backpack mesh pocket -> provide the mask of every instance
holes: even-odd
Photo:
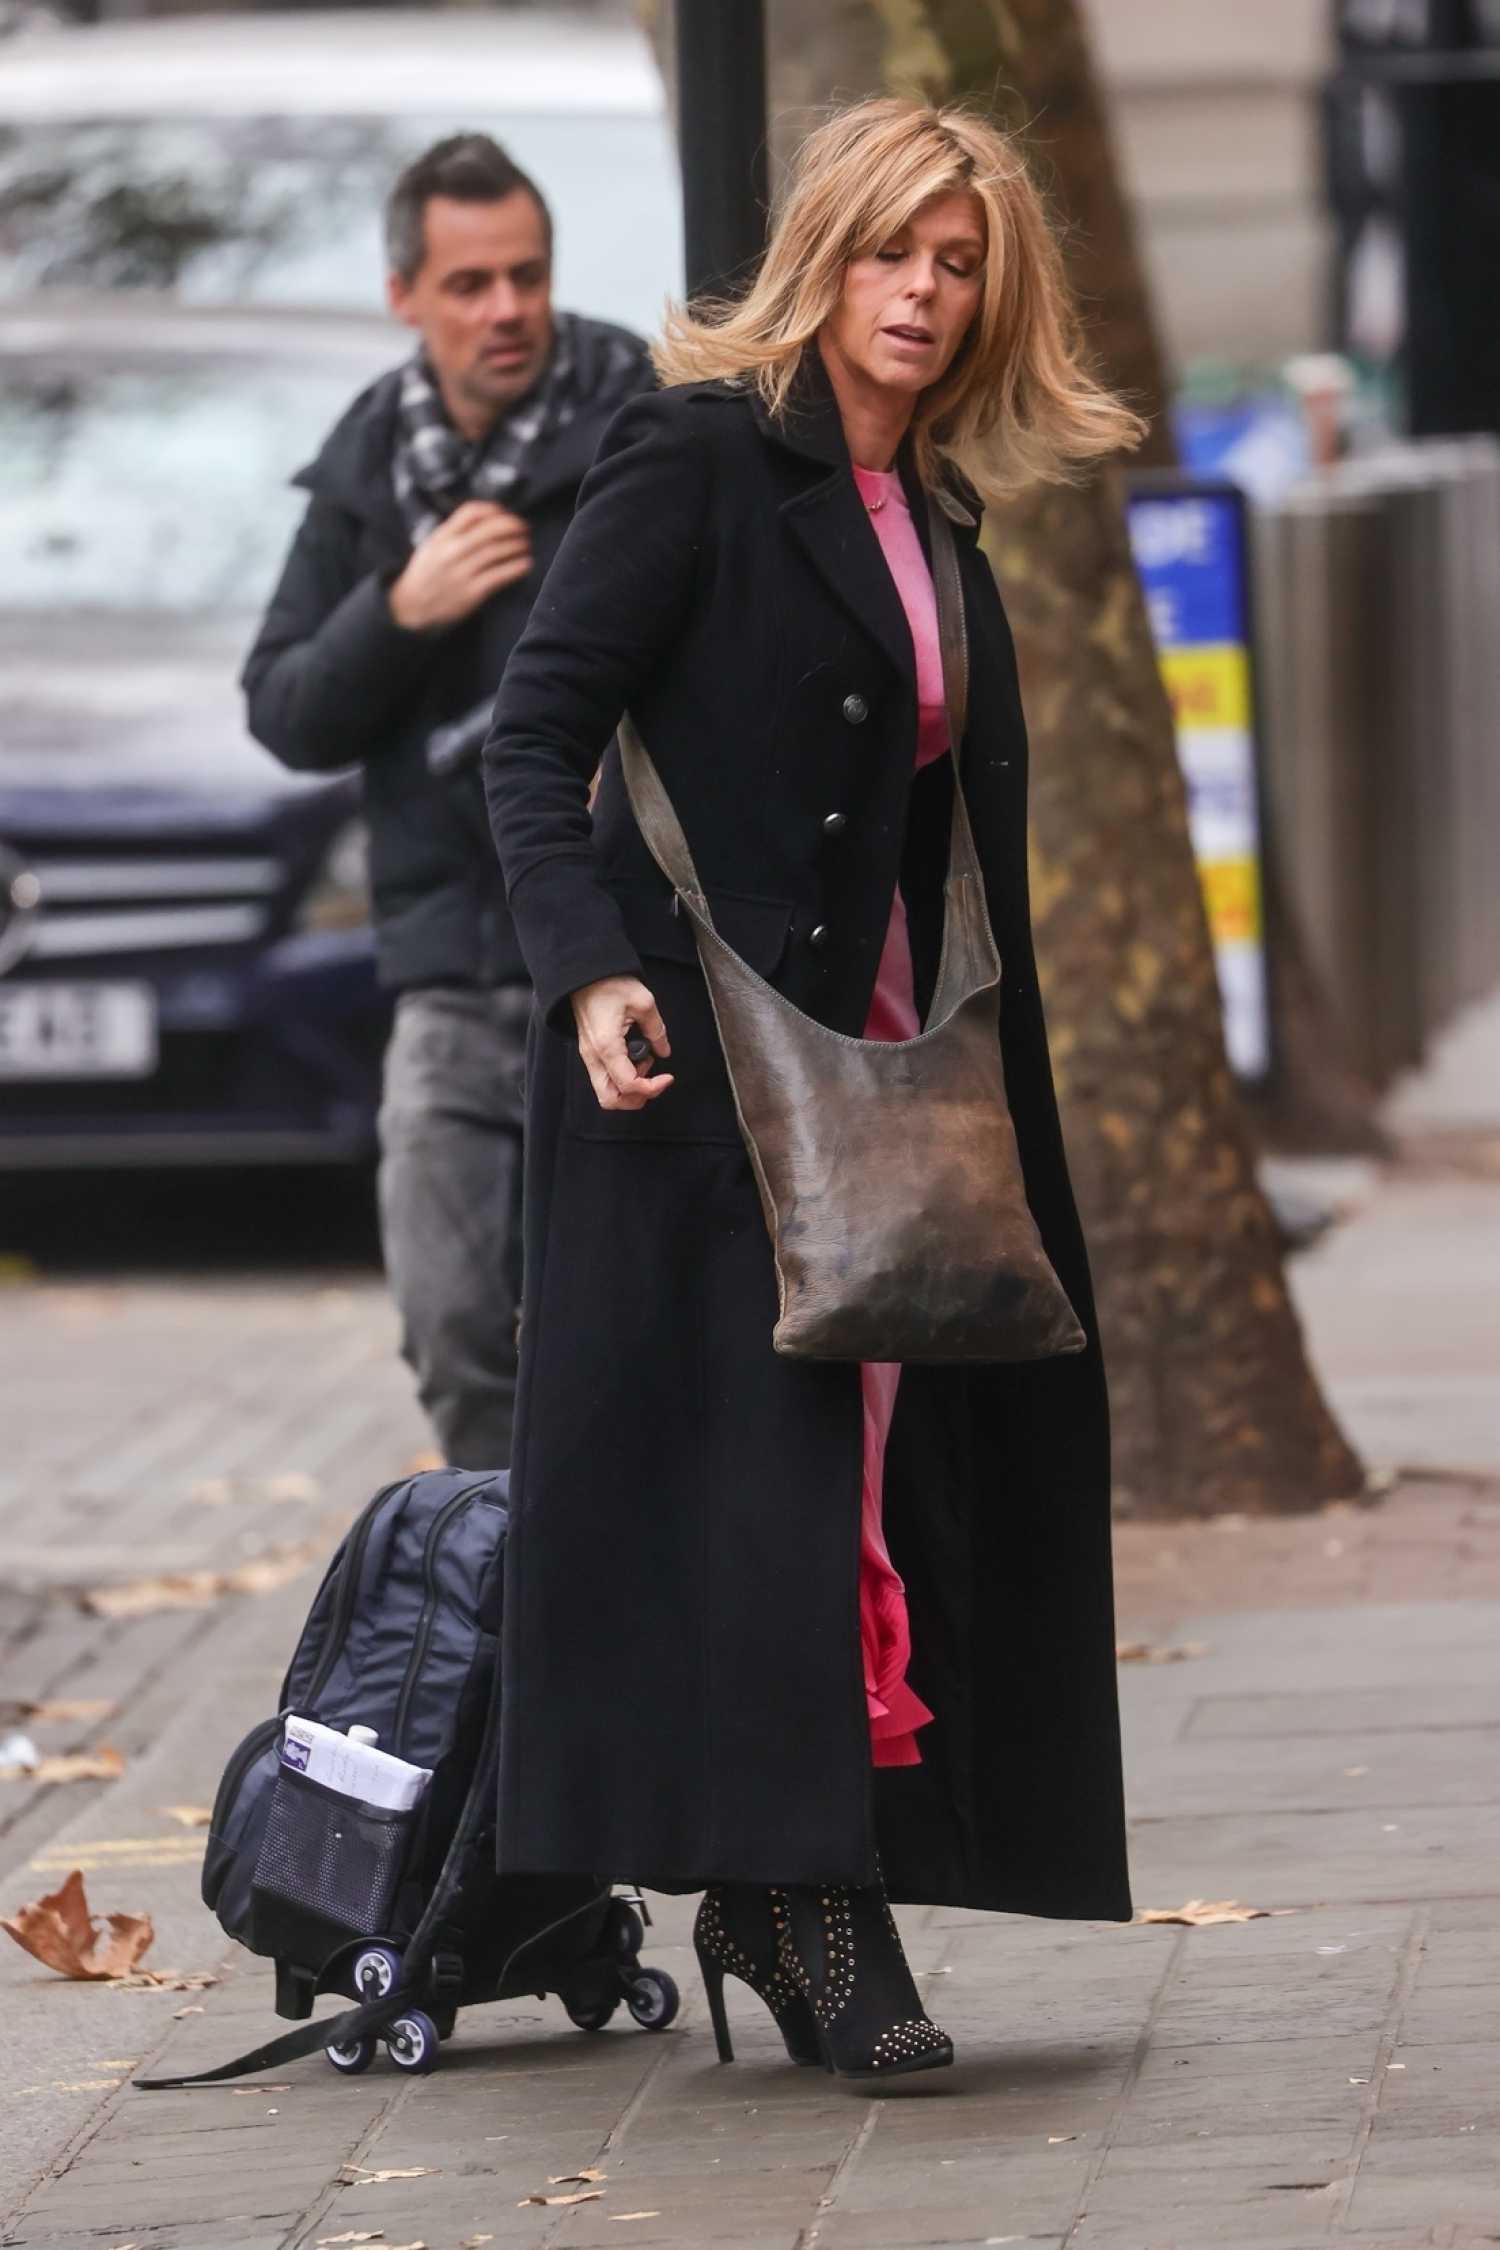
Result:
[[[314,1961],[341,1937],[375,1936],[389,1931],[391,1910],[411,1841],[417,1812],[380,1809],[338,1793],[284,1765],[277,1777],[254,1875],[257,1935],[262,1947],[295,1960]]]

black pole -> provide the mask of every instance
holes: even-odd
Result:
[[[762,248],[769,195],[766,137],[766,80],[763,0],[677,0],[676,17],[679,128],[684,204],[686,286],[689,296],[731,290],[743,283]]]

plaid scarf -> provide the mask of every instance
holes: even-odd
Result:
[[[539,384],[509,412],[503,413],[483,439],[471,444],[451,424],[424,352],[420,350],[401,372],[392,473],[396,499],[414,548],[466,499],[501,502],[516,483],[532,449],[543,438],[567,426],[584,402],[578,391],[576,322],[571,314],[554,316],[554,347]],[[620,339],[611,338],[599,391],[607,393],[631,361],[630,347]]]

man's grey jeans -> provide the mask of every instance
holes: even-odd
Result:
[[[505,1467],[509,1464],[514,1406],[520,1289],[524,1058],[532,995],[524,985],[486,989],[434,988],[401,994],[385,1062],[380,1138],[379,1208],[385,1261],[403,1330],[402,1353],[416,1372],[420,1397],[448,1462],[467,1468]]]

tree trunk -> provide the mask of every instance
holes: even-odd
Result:
[[[1132,561],[1116,479],[1104,476],[1083,487],[1032,494],[1003,511],[987,536],[1021,654],[1033,751],[1032,838],[1037,941],[1068,1147],[1094,1263],[1115,1420],[1118,1506],[1122,1513],[1177,1515],[1302,1509],[1358,1491],[1362,1476],[1310,1373],[1283,1274],[1276,1228],[1256,1179],[1248,1130],[1225,1060],[1215,970],[1189,838],[1173,730]]]
[[[1129,548],[1119,478],[1108,471],[1075,488],[1038,490],[992,515],[986,537],[1018,642],[1031,738],[1034,912],[1065,1130],[1095,1269],[1115,1418],[1118,1509],[1137,1516],[1292,1511],[1357,1492],[1363,1477],[1311,1374],[1284,1278],[1276,1229],[1256,1178],[1247,1124],[1225,1058],[1213,956],[1189,836],[1171,714]],[[1155,459],[1170,459],[1164,364],[1102,100],[1075,0],[863,0],[885,37],[876,73],[867,32],[841,46],[815,10],[774,0],[770,18],[772,108],[789,99],[798,110],[883,89],[984,101],[1025,138],[1062,224],[1070,272],[1100,365],[1152,420]]]

